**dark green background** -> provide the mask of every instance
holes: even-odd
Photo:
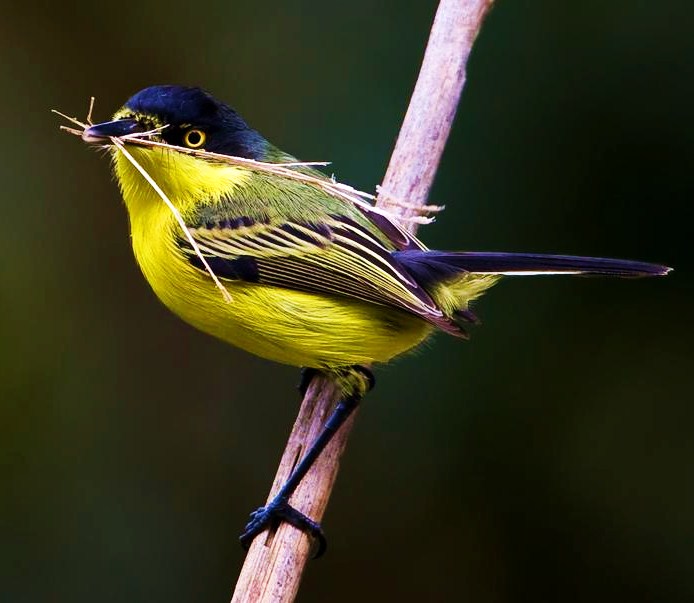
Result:
[[[362,409],[325,522],[332,550],[307,570],[300,601],[682,601],[694,599],[694,408],[692,404],[692,262],[694,7],[690,0],[535,2],[499,1],[477,42],[459,113],[431,200],[449,207],[436,224],[419,231],[430,247],[594,254],[660,261],[678,268],[668,279],[634,281],[546,278],[505,281],[475,306],[484,323],[468,344],[440,335],[426,348],[378,372],[379,384]],[[56,3],[54,7],[7,2],[0,25],[2,107],[0,261],[0,602],[227,602],[244,555],[235,539],[250,510],[264,500],[297,407],[297,370],[264,362],[198,333],[170,314],[153,296],[130,256],[127,219],[105,159],[58,130],[52,107],[83,116],[89,95],[97,96],[96,118],[106,119],[132,92],[152,83],[200,83],[231,103],[273,142],[304,159],[331,160],[337,178],[369,191],[380,181],[414,83],[436,3],[431,1],[227,2]]]

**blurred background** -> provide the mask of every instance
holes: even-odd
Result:
[[[431,247],[605,255],[663,262],[677,268],[667,279],[632,281],[566,278],[508,279],[475,305],[483,323],[468,344],[440,335],[425,348],[377,372],[378,386],[363,405],[324,524],[331,543],[328,556],[309,565],[300,601],[688,601],[694,599],[694,429],[692,329],[692,256],[694,7],[689,0],[551,2],[497,2],[476,44],[458,117],[430,200],[448,207],[437,223],[419,231]],[[5,1],[0,29],[0,79],[5,140],[0,153],[0,602],[226,602],[244,557],[236,538],[250,511],[265,499],[298,406],[297,370],[256,359],[197,332],[169,313],[150,292],[130,254],[127,218],[105,159],[60,131],[51,107],[83,118],[90,94],[97,97],[95,119],[105,119],[139,88],[155,83],[199,84],[226,100],[278,146],[306,160],[331,160],[337,178],[370,191],[382,178],[417,72],[437,2],[292,2],[122,3],[66,2],[36,6]]]

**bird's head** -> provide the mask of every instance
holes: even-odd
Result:
[[[231,108],[200,88],[174,85],[162,85],[145,88],[134,95],[114,115],[111,121],[92,125],[83,131],[82,140],[95,145],[112,145],[112,136],[127,144],[129,135],[146,136],[153,140],[176,146],[257,160],[265,160],[271,146],[258,132],[254,130]],[[247,177],[247,173],[234,166],[194,156],[163,147],[128,144],[129,152],[181,210],[194,205],[199,200],[221,198]],[[114,170],[128,208],[132,214],[155,204],[161,205],[149,184],[117,148],[113,146]]]
[[[97,144],[108,144],[111,138],[154,131],[153,138],[178,146],[253,159],[262,159],[266,151],[267,143],[260,134],[248,126],[238,113],[200,88],[174,85],[162,85],[145,88],[134,95],[115,114],[111,121],[90,126],[82,136],[86,142]]]

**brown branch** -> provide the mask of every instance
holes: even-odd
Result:
[[[399,213],[402,217],[411,217],[417,214],[416,207],[425,205],[452,125],[466,76],[466,65],[474,42],[485,16],[494,0],[441,0],[431,31],[429,40],[418,79],[382,185],[377,204],[384,209]],[[405,207],[398,206],[397,200],[405,200],[409,203]],[[410,224],[410,228],[413,232],[417,224]]]
[[[413,217],[426,202],[453,121],[465,78],[465,68],[472,45],[493,0],[441,0],[435,17],[420,74],[376,204],[404,217]],[[263,533],[252,543],[238,580],[232,602],[290,602],[295,599],[303,572],[310,555],[311,544],[307,535],[287,524],[282,524],[275,533]],[[272,499],[289,475],[301,456],[318,434],[337,401],[338,391],[333,383],[321,376],[313,379],[302,404],[280,464],[268,501]],[[356,412],[341,429],[296,490],[291,499],[291,504],[316,521],[321,521],[339,469],[339,460],[345,448]],[[413,232],[417,224],[411,221],[408,226]],[[406,200],[408,204],[398,204],[398,200]]]

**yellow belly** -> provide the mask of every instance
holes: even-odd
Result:
[[[130,217],[133,249],[138,263],[156,294],[166,306],[188,323],[203,331],[259,356],[290,365],[318,368],[327,368],[387,361],[419,344],[432,332],[433,327],[417,317],[400,310],[339,296],[321,295],[238,281],[223,281],[233,300],[227,303],[209,275],[191,266],[174,241],[182,233],[171,212],[140,174],[118,152],[114,159],[114,167]],[[250,174],[234,166],[215,166],[184,155],[150,151],[132,147],[132,154],[159,183],[183,214],[194,206],[197,198],[211,199],[220,198],[248,180]]]
[[[417,317],[397,309],[343,297],[322,295],[239,281],[223,281],[233,300],[227,303],[208,275],[190,265],[174,245],[172,236],[164,236],[161,229],[173,228],[168,217],[165,225],[133,225],[132,233],[135,256],[146,278],[159,298],[169,309],[196,328],[261,357],[291,365],[318,368],[327,368],[387,361],[419,344],[432,332],[433,327]]]

